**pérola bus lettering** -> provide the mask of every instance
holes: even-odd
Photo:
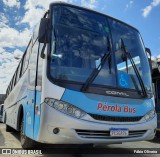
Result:
[[[114,106],[115,105],[110,105],[99,103],[98,102],[97,110],[102,110],[104,112],[123,112],[132,113],[136,113],[136,108],[130,107],[126,105],[122,107],[117,104]]]

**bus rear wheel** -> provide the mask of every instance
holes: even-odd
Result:
[[[27,137],[24,133],[24,121],[22,118],[20,126],[20,140],[22,148],[25,149],[34,148],[36,145],[36,141],[33,140]]]

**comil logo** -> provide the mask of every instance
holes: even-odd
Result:
[[[114,91],[106,91],[106,94],[115,95],[123,96],[127,96],[128,98],[129,95],[127,93]]]
[[[12,154],[12,150],[10,149],[2,149],[2,154]]]

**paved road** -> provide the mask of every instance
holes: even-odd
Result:
[[[112,144],[104,146],[94,146],[97,148],[103,148],[111,150],[109,151],[113,150],[113,153],[116,153],[117,149],[124,153],[133,152],[133,149],[131,148],[136,148],[136,150],[139,150],[141,148],[145,148],[147,151],[147,148],[153,148],[154,151],[156,147],[157,148],[160,148],[160,139],[155,139],[151,141],[148,141],[134,142],[119,144]],[[9,133],[5,131],[5,125],[1,123],[0,124],[0,148],[21,148],[20,142],[19,139],[19,134],[16,132]],[[97,154],[100,152],[95,152],[97,153],[87,154],[74,154],[76,153],[68,154],[63,154],[45,155],[40,155],[46,157],[52,156],[59,157],[99,157],[114,156],[112,157],[118,156],[116,157],[124,156],[128,157],[129,156],[135,156],[134,154],[128,154],[130,155],[124,154],[118,155],[120,154],[111,154],[113,155],[105,154]],[[55,146],[53,145],[40,145],[39,144],[38,149],[43,149],[44,147],[46,148],[55,149]],[[145,156],[149,157],[154,156],[160,156],[159,154],[138,154],[137,156]],[[7,157],[10,156],[15,157],[19,156],[18,157],[21,155],[7,155]],[[32,156],[36,157],[38,155],[25,155],[28,156]],[[94,151],[96,149],[92,148],[90,148]],[[64,147],[60,148],[58,149],[64,149],[62,148]],[[0,155],[0,156],[4,156],[5,155]],[[113,149],[108,149],[111,148]],[[25,156],[24,154],[23,156]]]

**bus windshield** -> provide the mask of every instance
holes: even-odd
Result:
[[[139,91],[141,91],[142,90],[138,79],[132,64],[131,63],[130,59],[125,54],[123,50],[122,52],[122,39],[124,42],[125,48],[128,53],[130,53],[138,71],[143,81],[144,86],[146,91],[151,92],[151,80],[150,69],[147,56],[145,52],[145,50],[140,34],[134,29],[124,24],[112,19],[108,19],[111,29],[113,41],[114,55],[115,53],[116,62],[116,66],[118,77],[118,86],[124,88],[135,89]]]
[[[95,69],[99,66],[99,71],[97,77],[91,82],[93,86],[94,85],[108,86],[122,88],[131,89],[139,91],[142,91],[139,81],[131,64],[129,58],[127,58],[121,48],[121,39],[123,39],[125,46],[126,50],[131,54],[137,68],[141,77],[144,82],[145,88],[147,92],[151,90],[151,82],[150,69],[148,63],[147,57],[144,51],[143,43],[139,34],[135,29],[129,26],[108,17],[97,13],[77,8],[65,6],[54,6],[52,18],[52,25],[53,27],[51,43],[51,51],[50,72],[51,77],[57,80],[70,81],[77,83],[85,84],[85,83]],[[111,54],[101,68],[100,66],[102,58],[106,53]]]

